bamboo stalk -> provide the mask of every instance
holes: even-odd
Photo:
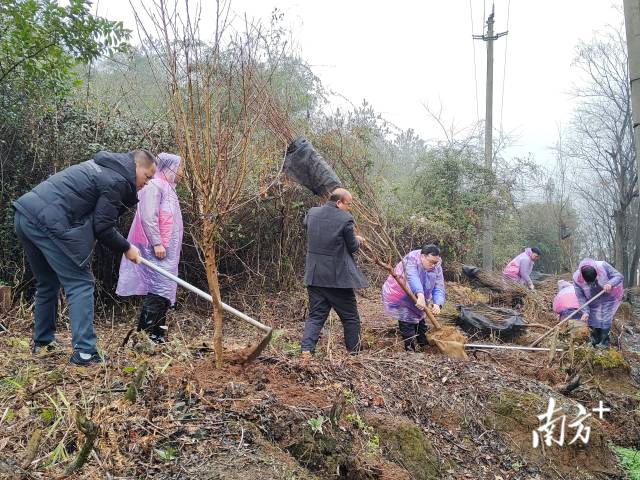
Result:
[[[144,361],[138,368],[132,382],[129,386],[125,395],[125,398],[129,401],[133,403],[137,401],[137,395],[141,387],[148,368],[148,362]]]
[[[85,435],[85,442],[81,448],[75,461],[66,469],[65,474],[70,475],[80,470],[86,462],[94,446],[95,441],[99,432],[99,428],[95,423],[88,419],[79,411],[76,414],[76,423],[79,431]]]
[[[22,464],[22,469],[28,469],[30,465],[36,456],[39,448],[42,437],[42,429],[36,429],[29,439],[26,449],[25,455]]]

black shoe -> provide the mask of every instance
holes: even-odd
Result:
[[[166,314],[166,310],[158,319],[153,328],[150,337],[154,342],[159,344],[167,342],[167,336],[168,328],[165,324]]]
[[[50,353],[62,350],[62,346],[54,340],[47,344],[34,343],[32,350],[32,354],[37,355],[46,353]]]
[[[166,337],[163,335],[153,334],[153,333],[148,335],[150,340],[155,343],[158,344],[165,344],[167,340],[166,341]]]
[[[106,362],[106,358],[97,353],[90,354],[83,352],[76,352],[70,357],[69,363],[80,366],[87,366],[97,364],[103,364]]]

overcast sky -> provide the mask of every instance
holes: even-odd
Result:
[[[232,10],[239,16],[246,12],[250,18],[262,19],[267,25],[272,11],[276,7],[285,15],[284,24],[290,28],[297,49],[326,87],[341,94],[357,105],[365,99],[388,120],[403,129],[412,128],[427,140],[442,138],[438,128],[425,112],[423,103],[438,109],[441,105],[445,118],[459,127],[465,127],[484,117],[485,106],[486,42],[471,39],[472,34],[481,34],[492,3],[481,0],[416,1],[398,0],[391,2],[356,0],[232,0]],[[596,31],[622,22],[621,0],[495,0],[495,32],[509,30],[509,34],[495,42],[494,86],[494,128],[499,129],[501,121],[505,131],[515,133],[518,144],[505,153],[510,156],[531,153],[538,162],[549,165],[552,155],[548,148],[556,142],[558,124],[568,124],[574,104],[571,94],[572,86],[579,81],[579,72],[571,66],[579,39],[589,40]],[[123,20],[128,28],[135,29],[128,0],[109,0],[99,3],[98,13],[112,19]]]

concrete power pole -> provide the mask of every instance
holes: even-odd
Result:
[[[631,101],[632,116],[636,158],[636,167],[640,179],[640,0],[623,0],[627,42]],[[636,276],[636,281],[638,281],[638,272],[634,272]]]
[[[492,6],[492,11],[487,20],[487,35],[473,35],[473,39],[480,39],[487,42],[487,68],[486,91],[485,141],[485,167],[489,173],[493,171],[492,125],[493,95],[493,41],[507,34],[509,32],[504,32],[494,35],[494,20],[495,6]],[[483,226],[482,253],[483,268],[488,271],[493,271],[493,228],[494,215],[490,208],[487,208],[484,213]],[[491,193],[493,188],[487,189]]]

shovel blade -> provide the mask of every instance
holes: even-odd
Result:
[[[271,340],[273,331],[271,328],[266,335],[246,356],[243,360],[242,364],[250,363],[257,359],[262,352],[269,344]]]

